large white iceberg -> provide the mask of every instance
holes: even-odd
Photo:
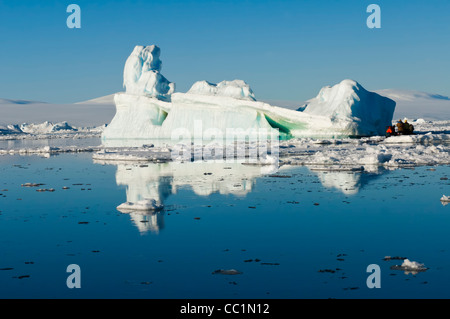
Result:
[[[247,136],[256,133],[266,138],[280,135],[286,137],[331,137],[384,135],[386,126],[391,125],[395,102],[387,98],[368,91],[355,81],[345,80],[335,86],[323,88],[317,97],[310,100],[298,110],[292,110],[257,101],[253,92],[248,84],[241,80],[225,81],[216,84],[205,81],[196,82],[187,93],[174,93],[175,87],[160,74],[161,64],[159,57],[160,50],[156,45],[146,47],[137,45],[125,64],[124,81],[126,92],[115,94],[116,115],[104,131],[102,137],[106,146],[114,140],[133,139],[177,139],[180,135],[207,140],[213,138],[219,139],[230,134]]]
[[[298,110],[304,113],[325,116],[331,119],[333,126],[339,126],[344,131],[353,133],[348,135],[363,136],[384,134],[387,126],[391,123],[396,103],[390,99],[373,92],[368,91],[355,81],[347,79],[331,87],[329,86],[322,88],[316,97],[308,101]]]

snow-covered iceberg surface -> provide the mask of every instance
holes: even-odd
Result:
[[[178,139],[180,135],[191,138],[206,140],[213,138],[220,139],[230,134],[248,136],[256,133],[264,138],[276,136],[297,137],[325,136],[330,138],[352,136],[384,135],[386,126],[391,125],[396,102],[366,90],[355,81],[345,80],[335,86],[323,88],[317,97],[310,100],[300,110],[292,110],[257,101],[253,92],[248,84],[241,80],[223,81],[217,84],[201,81],[195,83],[187,93],[174,93],[175,86],[169,82],[160,74],[159,47],[153,46],[136,46],[125,65],[124,82],[127,92],[115,94],[116,115],[103,133],[102,137],[106,146],[111,139]]]
[[[170,82],[160,73],[162,64],[159,58],[160,50],[157,46],[152,45],[150,46],[136,46],[131,54],[126,61],[124,71],[124,83],[123,83],[127,93],[131,95],[143,95],[163,100],[170,99],[170,95],[175,91],[175,84]]]
[[[355,81],[351,80],[345,80],[332,87],[327,86],[321,89],[318,96],[308,101],[305,105],[300,108],[304,113],[325,116],[331,119],[333,126],[337,126],[345,132],[352,132],[348,135],[364,136],[379,135],[384,135],[387,126],[391,124],[396,103],[392,100],[373,92],[368,91]]]
[[[256,99],[253,92],[248,84],[241,80],[236,80],[232,81],[223,81],[217,84],[211,83],[207,81],[199,81],[194,84],[187,93],[193,94],[221,96],[232,97],[232,98],[249,100],[256,101]]]

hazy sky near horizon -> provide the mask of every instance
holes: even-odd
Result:
[[[315,96],[322,86],[336,84],[347,77],[356,80],[369,90],[392,88],[416,90],[450,96],[450,0],[409,1],[353,0],[344,1],[332,0],[315,1],[311,0],[277,1],[259,0],[237,1],[126,1],[72,0],[68,1],[0,0],[0,98],[36,100],[58,103],[72,103],[122,91],[124,62],[135,46],[156,44],[161,48],[162,74],[170,81],[176,83],[176,91],[186,92],[196,80],[216,81],[242,79],[250,85],[258,99],[303,101]],[[73,2],[81,7],[81,29],[68,29],[66,7]],[[368,29],[366,7],[373,2],[381,7],[381,29]]]

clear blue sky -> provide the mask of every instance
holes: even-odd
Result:
[[[125,61],[135,45],[157,45],[161,48],[162,74],[169,80],[176,83],[177,91],[185,92],[196,80],[216,81],[242,79],[249,83],[258,99],[270,99],[302,101],[314,97],[322,86],[334,84],[346,78],[354,79],[370,90],[393,88],[418,90],[450,96],[450,1],[444,0],[417,1],[413,0],[356,0],[232,1],[124,1],[75,0],[65,1],[0,0],[0,98],[39,100],[58,103],[71,103],[122,91],[122,74]],[[66,27],[67,7],[71,2],[81,6],[81,29],[70,29]],[[381,29],[368,29],[366,7],[374,2],[381,7]]]

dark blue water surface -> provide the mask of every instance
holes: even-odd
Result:
[[[284,167],[273,176],[260,168],[236,163],[174,163],[160,164],[94,163],[90,152],[41,158],[37,156],[0,156],[0,298],[449,298],[450,266],[450,205],[444,206],[439,200],[443,194],[449,195],[449,166],[426,167],[368,172],[317,172],[301,166]],[[136,201],[145,198],[154,198],[164,203],[164,210],[154,214],[118,211],[116,207],[125,201]],[[429,270],[409,275],[389,267],[402,264],[401,260],[383,261],[384,256],[402,256],[424,264]],[[368,289],[366,267],[371,264],[379,264],[381,271],[381,288]],[[75,263],[81,268],[81,288],[68,289],[66,267]],[[219,269],[234,269],[242,273],[235,275],[212,274]],[[23,187],[23,183],[43,183],[35,187]],[[52,188],[53,192],[36,190]]]

